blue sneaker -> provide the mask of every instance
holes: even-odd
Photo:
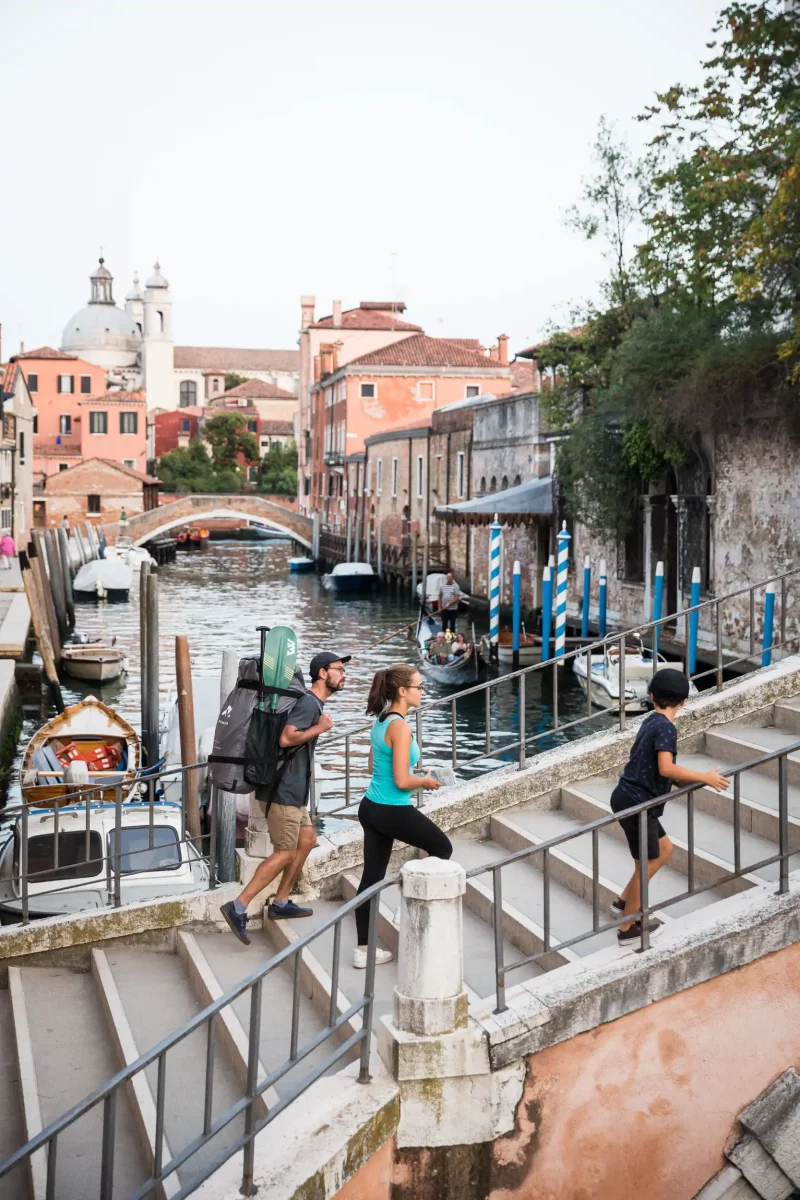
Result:
[[[232,901],[226,903],[219,908],[222,915],[232,931],[241,942],[246,945],[250,945],[250,939],[246,933],[247,923],[246,914],[239,915],[236,911]]]
[[[290,899],[283,906],[277,906],[273,903],[270,904],[268,910],[268,917],[271,919],[280,919],[309,917],[314,914],[312,908],[300,906]]]

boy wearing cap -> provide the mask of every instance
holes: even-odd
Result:
[[[267,814],[267,823],[273,852],[259,864],[250,882],[235,900],[222,905],[220,911],[235,935],[245,944],[251,943],[246,931],[246,907],[273,879],[282,874],[278,889],[268,908],[268,916],[274,920],[312,916],[313,909],[300,906],[290,899],[290,891],[310,851],[317,841],[307,808],[315,746],[318,736],[333,727],[333,720],[323,712],[325,701],[345,686],[346,674],[345,665],[351,658],[330,652],[320,652],[310,663],[311,690],[297,700],[290,712],[279,743],[291,752]]]
[[[676,764],[677,746],[676,715],[683,706],[689,693],[689,682],[683,673],[673,668],[665,668],[656,672],[648,686],[655,710],[644,719],[637,733],[628,762],[611,797],[611,809],[617,813],[668,793],[673,783],[680,785],[699,783],[720,791],[727,789],[730,781],[720,774],[720,769],[703,772],[691,771]],[[660,803],[646,810],[647,834],[648,878],[652,877],[671,857],[674,848],[660,821],[666,804]],[[618,940],[621,945],[637,942],[641,936],[641,920],[631,917],[641,906],[638,866],[621,896],[614,900],[611,907],[615,914],[624,914],[626,919],[618,929]],[[639,829],[640,815],[619,818],[632,856],[639,861]],[[652,937],[661,931],[663,922],[650,918],[649,931]]]

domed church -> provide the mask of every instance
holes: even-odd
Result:
[[[88,303],[71,317],[64,328],[61,349],[106,370],[108,386],[129,391],[146,388],[148,409],[171,410],[181,407],[203,406],[225,390],[225,375],[232,373],[264,381],[285,397],[296,395],[298,387],[298,350],[174,346],[170,287],[157,261],[143,289],[136,275],[125,299],[124,310],[116,305],[113,294],[113,277],[102,256],[90,277],[90,295]]]

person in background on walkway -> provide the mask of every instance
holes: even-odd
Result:
[[[638,730],[628,762],[611,797],[611,808],[616,814],[662,795],[666,801],[646,810],[647,829],[648,879],[668,862],[673,852],[673,846],[660,821],[671,786],[698,783],[720,791],[727,789],[730,781],[720,774],[721,768],[705,772],[692,771],[676,765],[677,747],[676,715],[684,705],[689,693],[689,682],[683,673],[673,668],[665,668],[656,672],[648,686],[655,710],[647,716]],[[641,920],[631,917],[640,907],[640,881],[638,865],[621,896],[612,902],[612,912],[626,916],[618,930],[618,940],[621,946],[636,942],[641,936]],[[633,859],[638,863],[640,854],[639,831],[640,815],[619,818]],[[649,923],[650,936],[658,935],[664,924],[652,918]]]
[[[66,514],[62,517],[61,526],[68,534],[70,530],[70,525],[69,520]]]
[[[315,747],[318,736],[333,728],[333,719],[323,711],[325,702],[345,686],[346,674],[345,665],[351,658],[330,652],[320,652],[310,663],[311,690],[299,698],[289,713],[280,738],[280,745],[291,752],[276,791],[267,811],[267,826],[273,850],[258,866],[251,880],[236,899],[221,906],[221,913],[236,936],[245,944],[251,943],[246,931],[246,912],[248,904],[281,873],[281,882],[267,910],[268,917],[275,919],[309,917],[314,913],[311,908],[299,906],[289,898],[291,889],[316,841],[316,834],[307,810]],[[267,789],[256,789],[256,800],[267,801],[258,792]]]
[[[119,525],[120,533],[126,533],[128,525],[128,519],[126,511],[123,506],[121,510],[119,520]]]
[[[448,572],[444,581],[440,586],[438,598],[443,632],[450,630],[455,634],[458,608],[463,593],[455,580],[452,572]]]
[[[8,529],[4,529],[0,538],[0,556],[2,556],[2,567],[7,570],[11,569],[12,561],[16,553],[15,543]]]
[[[448,837],[412,803],[412,793],[420,789],[438,789],[442,784],[431,775],[415,776],[412,771],[420,758],[420,749],[406,721],[409,710],[420,705],[424,688],[420,672],[410,665],[395,665],[375,673],[365,712],[376,717],[370,733],[370,763],[371,779],[358,812],[364,835],[364,869],[358,891],[362,892],[384,878],[395,839],[423,850],[429,855],[449,860],[453,847]],[[354,952],[353,967],[366,968],[370,903],[365,903],[356,909],[357,946]],[[376,964],[386,963],[393,957],[389,951],[376,948]]]

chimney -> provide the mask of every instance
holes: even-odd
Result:
[[[332,344],[321,344],[320,349],[321,377],[323,377],[332,373],[333,367],[334,348]]]
[[[342,341],[338,340],[333,344],[332,351],[332,371],[335,372],[339,369],[339,352],[343,345]]]
[[[490,347],[489,354],[489,359],[494,363],[499,363],[498,350],[498,344],[496,343]]]
[[[508,349],[507,344],[509,339],[507,335],[503,334],[498,336],[498,351],[499,361],[502,366],[508,366]]]
[[[341,328],[342,324],[342,300],[334,300],[332,306],[332,323],[334,328]]]
[[[24,341],[20,341],[20,345],[19,354],[23,354],[25,349],[25,346]]]
[[[315,300],[314,296],[305,295],[301,297],[301,330],[305,330],[314,322]]]
[[[314,357],[314,383],[319,383],[321,376],[321,361],[319,355]]]

